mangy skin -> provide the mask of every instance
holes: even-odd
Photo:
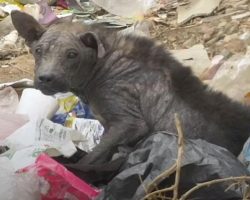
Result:
[[[119,144],[133,145],[142,138],[157,131],[163,130],[175,133],[174,113],[178,113],[184,130],[185,138],[202,139],[226,148],[235,155],[239,154],[245,142],[249,136],[250,128],[250,108],[234,102],[224,95],[220,93],[212,91],[193,75],[190,69],[178,62],[160,45],[150,39],[131,35],[122,36],[116,33],[111,33],[103,29],[70,22],[58,22],[46,29],[42,27],[29,15],[16,11],[11,14],[14,25],[21,36],[25,38],[32,51],[36,61],[35,74],[35,86],[45,94],[52,95],[58,92],[64,92],[71,91],[89,104],[96,117],[103,125],[106,132],[100,144],[80,161],[85,164],[96,164],[106,162]],[[69,58],[69,52],[77,52],[77,57]],[[40,80],[39,77],[50,77],[49,81]]]

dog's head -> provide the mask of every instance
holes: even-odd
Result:
[[[88,76],[91,70],[96,63],[98,59],[104,56],[105,52],[104,48],[98,37],[95,33],[89,31],[81,24],[70,22],[61,22],[55,23],[47,28],[42,26],[31,16],[25,13],[18,11],[13,11],[11,14],[13,25],[21,36],[25,39],[27,44],[31,49],[31,51],[35,59],[35,87],[40,90],[45,94],[52,95],[58,92],[67,92],[72,90],[73,88],[77,88]]]

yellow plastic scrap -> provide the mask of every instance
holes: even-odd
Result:
[[[73,126],[74,120],[77,118],[73,116],[68,116],[65,121],[64,126],[70,128],[74,127]]]
[[[3,4],[10,4],[18,6],[20,9],[23,9],[23,5],[17,0],[0,0],[0,3]]]
[[[60,99],[58,99],[58,101],[60,108],[62,108],[64,112],[68,113],[68,112],[72,111],[75,106],[76,106],[79,101],[78,97],[77,97],[73,95]]]

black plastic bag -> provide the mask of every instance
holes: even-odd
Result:
[[[136,150],[129,154],[127,161],[123,164],[121,172],[112,179],[107,186],[106,185],[97,200],[141,200],[145,195],[145,191],[143,187],[151,183],[154,178],[169,168],[174,164],[177,157],[177,143],[178,139],[177,136],[163,132],[161,132],[151,136],[139,144],[138,145]],[[198,183],[205,182],[210,180],[235,176],[239,176],[248,175],[246,168],[237,160],[238,159],[225,149],[202,140],[185,140],[184,155],[182,162],[181,175],[179,190],[180,195],[197,184]],[[240,188],[236,189],[234,187],[225,192],[230,184],[223,183],[200,189],[192,195],[189,199],[215,200],[236,199],[242,199],[242,192]],[[168,187],[173,184],[174,176],[173,175],[161,183],[161,187]]]

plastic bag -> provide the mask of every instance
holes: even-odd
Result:
[[[1,197],[0,198],[3,200],[38,200],[40,199],[39,184],[38,177],[33,173],[15,173],[15,171],[11,162],[8,158],[4,157],[0,157],[0,193]]]
[[[128,159],[122,167],[119,174],[112,179],[107,186],[105,186],[98,200],[117,200],[136,200],[141,199],[146,195],[144,187],[150,184],[154,178],[170,168],[175,162],[177,155],[178,137],[174,135],[164,132],[160,132],[150,137],[138,144],[135,151],[134,151],[128,155]],[[179,196],[197,184],[215,179],[237,176],[244,176],[249,174],[244,166],[229,152],[225,149],[202,140],[185,140],[184,151],[184,156],[182,162],[181,174],[179,186]],[[202,188],[191,195],[189,199],[209,200],[242,199],[243,194],[239,187],[228,187],[233,183],[211,185],[208,187]],[[169,187],[173,185],[174,175],[172,175],[165,179],[158,188],[158,189]]]
[[[0,140],[3,140],[14,132],[28,122],[28,117],[24,115],[13,114],[9,114],[0,112]]]
[[[89,200],[93,199],[99,194],[99,190],[93,188],[70,172],[60,164],[55,161],[49,157],[45,154],[41,154],[37,159],[35,164],[28,167],[22,170],[22,172],[31,172],[35,171],[40,178],[40,189],[42,197],[42,200],[59,200],[63,199],[84,200]]]
[[[19,114],[27,114],[31,120],[42,118],[51,118],[57,110],[58,110],[59,106],[56,99],[50,96],[42,94],[41,91],[31,88],[26,88],[25,90],[24,88],[18,107],[16,113]]]

